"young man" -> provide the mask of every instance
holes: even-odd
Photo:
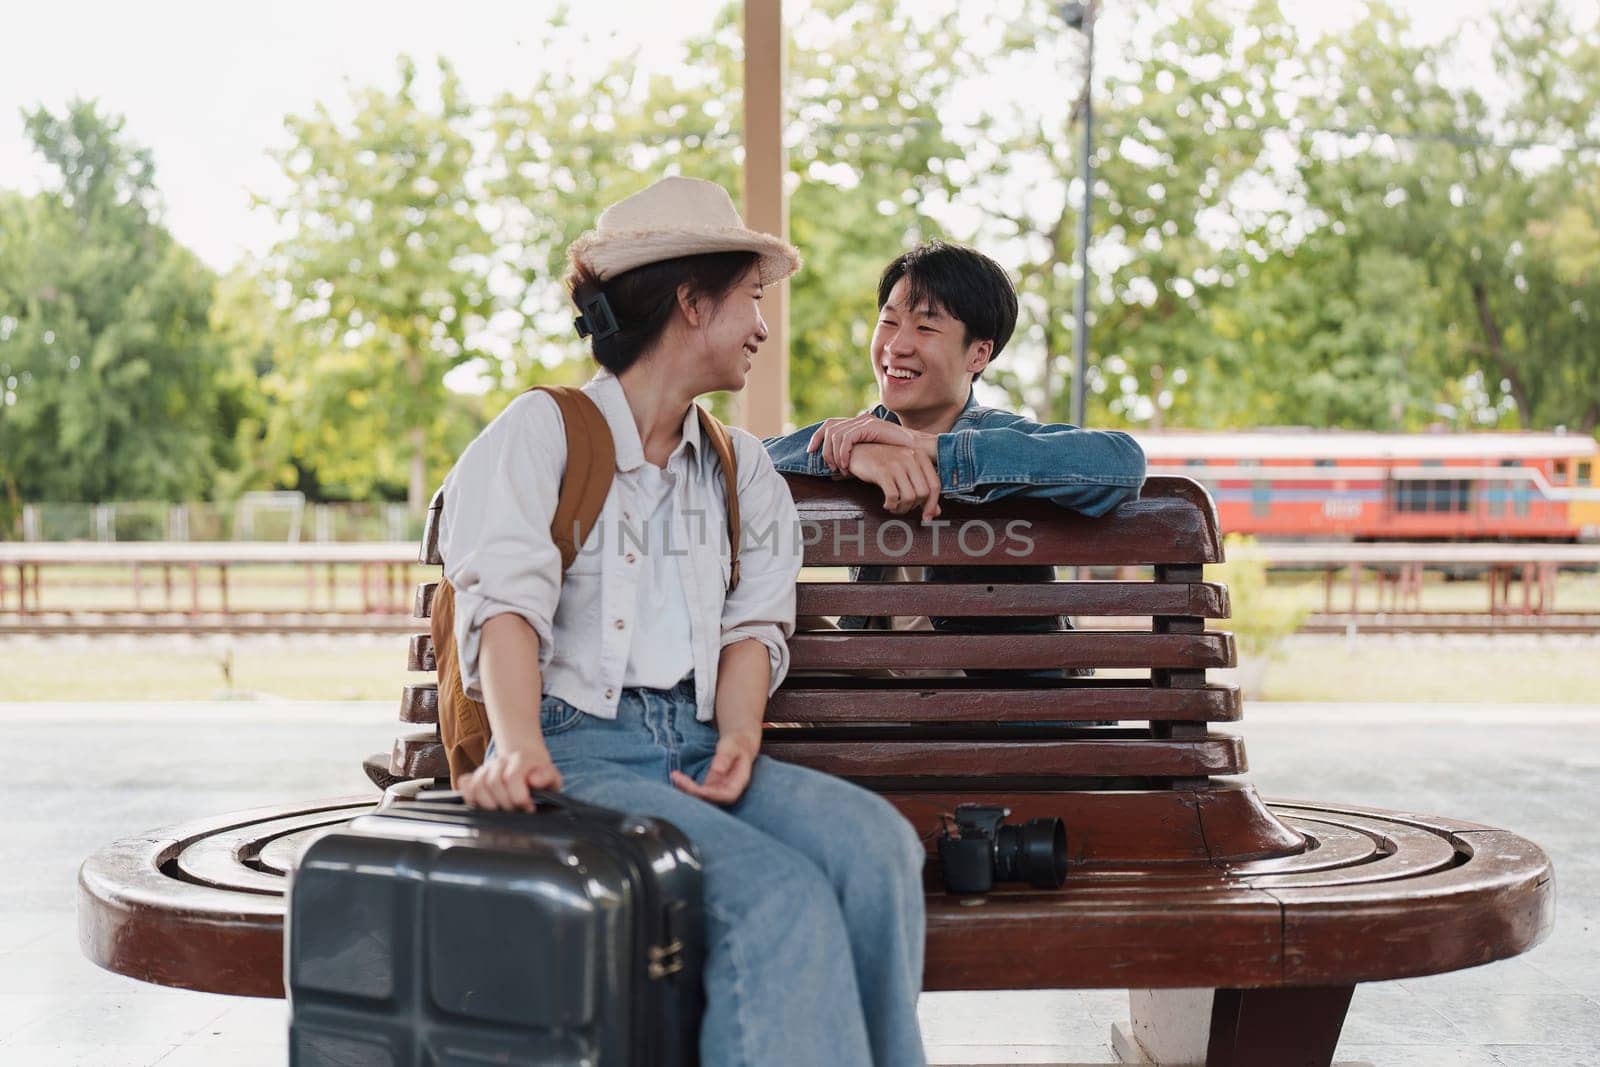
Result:
[[[1014,494],[1042,498],[1094,517],[1135,496],[1144,478],[1144,453],[1128,434],[1037,423],[1015,413],[979,405],[971,385],[1004,349],[1014,329],[1018,304],[1010,279],[996,262],[970,248],[933,241],[900,256],[883,271],[878,290],[879,318],[869,349],[882,403],[871,411],[851,418],[833,418],[763,442],[779,471],[824,476],[845,475],[878,485],[885,493],[885,508],[898,514],[920,509],[925,520],[936,516],[940,497],[981,504]]]
[[[972,384],[1002,351],[1013,333],[1019,302],[1005,269],[973,249],[934,241],[904,254],[885,268],[878,289],[879,317],[869,350],[882,402],[870,412],[850,418],[833,418],[763,442],[779,472],[855,477],[883,490],[886,510],[899,514],[919,509],[924,520],[937,517],[941,497],[980,504],[1017,494],[1046,500],[1095,517],[1136,496],[1146,471],[1143,451],[1128,434],[1033,422],[1018,414],[978,404]],[[839,619],[840,628],[928,628],[948,632],[1003,629],[1019,632],[1053,631],[1069,625],[1064,618],[939,618],[895,621],[849,616]],[[1053,568],[1045,566],[953,567],[932,568],[943,581],[1053,581]],[[900,568],[856,568],[854,581],[917,580],[925,576]]]

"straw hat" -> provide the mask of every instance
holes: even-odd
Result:
[[[763,285],[786,279],[800,268],[799,251],[778,237],[747,229],[724,188],[712,181],[670,176],[607,208],[600,216],[596,228],[581,235],[568,250],[572,262],[588,267],[604,282],[639,266],[683,256],[730,251],[748,251],[760,255],[759,272]]]

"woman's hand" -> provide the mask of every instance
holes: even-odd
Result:
[[[741,797],[749,784],[755,759],[760,747],[760,731],[758,727],[754,732],[725,733],[719,739],[716,750],[702,784],[680,771],[671,772],[673,784],[683,792],[714,804],[731,805]]]
[[[464,800],[469,806],[490,810],[514,810],[533,811],[535,806],[530,795],[532,789],[560,792],[563,779],[542,742],[509,752],[497,747],[494,756],[482,766],[463,777],[459,785]]]

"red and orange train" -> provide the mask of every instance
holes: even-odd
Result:
[[[1270,430],[1246,432],[1167,432],[1135,434],[1148,456],[1150,474],[1185,474],[1204,483],[1216,499],[1223,529],[1271,539],[1449,541],[1479,540],[1600,541],[1600,443],[1585,433],[1387,433]]]

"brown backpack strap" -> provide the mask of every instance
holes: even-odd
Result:
[[[430,627],[436,659],[437,689],[437,725],[446,756],[452,787],[458,787],[464,775],[482,765],[492,730],[483,703],[472,700],[465,695],[457,650],[454,637],[455,599],[453,587],[448,580],[441,580],[436,588],[430,607]]]
[[[737,462],[732,439],[726,428],[707,409],[696,404],[702,433],[709,441],[719,460],[726,493],[726,511],[731,560],[730,579],[727,592],[732,593],[739,585],[740,573],[739,553],[741,536],[741,525],[738,492]]]
[[[608,425],[600,409],[588,395],[576,387],[545,385],[529,389],[549,393],[557,403],[564,421],[567,449],[566,468],[551,526],[551,536],[561,555],[563,573],[572,565],[600,516],[614,476],[616,462],[614,442]]]

